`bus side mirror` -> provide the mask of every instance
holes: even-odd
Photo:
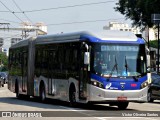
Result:
[[[147,73],[150,73],[151,72],[151,68],[149,67],[147,67]]]
[[[84,63],[85,65],[89,65],[90,63],[90,56],[89,52],[85,52],[84,55]]]
[[[150,55],[147,55],[147,65],[149,69],[151,63],[150,62]]]

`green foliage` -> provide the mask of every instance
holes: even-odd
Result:
[[[8,67],[8,58],[4,53],[0,53],[0,66],[1,64],[0,70],[3,71],[7,71]]]
[[[140,27],[140,26],[144,28],[147,26],[152,27],[153,25],[153,23],[151,21],[151,14],[157,13],[155,14],[160,14],[160,0],[119,0],[118,4],[117,2],[116,5],[115,10],[119,12],[124,15],[127,19],[131,19],[133,22],[132,24],[135,26]]]
[[[150,43],[150,47],[158,48],[158,40],[153,40],[148,43]]]

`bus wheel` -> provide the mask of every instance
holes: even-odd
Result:
[[[150,90],[147,95],[147,101],[149,102],[153,102],[154,101],[151,97],[152,92]]]
[[[117,106],[118,106],[118,109],[123,110],[124,110],[128,107],[129,103],[130,102],[119,102]]]
[[[45,102],[46,98],[45,88],[43,84],[40,88],[40,100],[43,102]]]
[[[1,86],[4,87],[4,86],[3,82]]]
[[[77,105],[76,100],[76,93],[75,88],[73,88],[75,89],[71,88],[69,94],[69,96],[70,106],[75,107]]]

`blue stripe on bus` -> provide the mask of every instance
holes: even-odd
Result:
[[[141,89],[141,84],[145,81],[147,80],[147,75],[140,78],[139,77],[137,81],[136,81],[132,78],[125,78],[127,79],[123,78],[110,78],[108,79],[101,76],[95,74],[91,74],[91,79],[93,79],[99,82],[103,83],[103,87],[106,89],[115,90],[137,90]]]
[[[80,38],[80,40],[85,40],[83,39],[87,40],[86,39],[90,42],[96,42],[103,43],[101,42],[106,43],[124,43],[137,44],[145,44],[145,41],[143,39],[137,38],[137,41],[119,41],[118,39],[116,40],[102,40],[98,38],[88,35],[82,35]]]

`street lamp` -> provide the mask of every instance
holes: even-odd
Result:
[[[152,23],[159,25],[158,26],[158,56],[157,57],[158,61],[156,62],[158,62],[157,71],[157,75],[159,72],[159,28],[160,18],[160,14],[152,14],[151,17]]]

